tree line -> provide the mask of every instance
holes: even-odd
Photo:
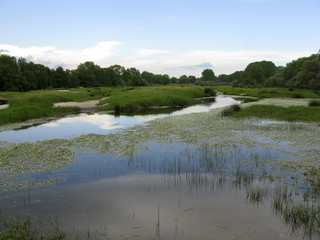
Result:
[[[315,89],[320,90],[320,50],[319,53],[306,57],[300,58],[289,63],[284,67],[278,67],[273,62],[265,61],[250,63],[244,71],[237,71],[229,75],[223,74],[216,76],[212,69],[207,69],[203,70],[201,77],[183,75],[178,78],[167,75],[155,74],[145,71],[141,72],[135,68],[128,68],[118,65],[113,65],[107,68],[103,68],[89,61],[79,64],[77,68],[73,70],[60,68],[52,69],[41,64],[36,64],[31,61],[27,62],[24,58],[17,58],[3,54],[0,55],[0,91],[25,91],[41,89],[83,87],[106,87],[129,86],[163,85],[172,84],[220,85],[229,85],[241,87],[285,87]]]

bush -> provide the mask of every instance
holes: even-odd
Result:
[[[309,102],[309,106],[320,106],[320,101],[318,100],[312,100]]]
[[[222,116],[229,116],[233,114],[235,112],[239,112],[241,109],[240,105],[236,104],[234,105],[232,105],[222,110],[221,113]]]
[[[302,96],[302,95],[298,93],[294,93],[292,96],[292,98],[304,98],[304,96]]]
[[[206,88],[204,89],[205,95],[205,97],[215,97],[217,94],[216,90],[215,90],[211,88]]]

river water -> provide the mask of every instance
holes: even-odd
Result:
[[[294,231],[290,224],[285,224],[280,212],[275,209],[269,198],[255,202],[248,199],[248,192],[253,189],[275,189],[273,181],[269,180],[280,168],[272,165],[273,161],[279,161],[295,157],[292,152],[299,151],[286,140],[280,138],[294,131],[300,131],[305,125],[296,125],[274,139],[268,137],[279,132],[284,123],[274,122],[244,121],[220,118],[209,113],[212,109],[239,103],[232,98],[219,96],[214,103],[194,106],[167,114],[116,117],[105,113],[81,114],[63,118],[25,129],[0,132],[0,142],[4,141],[0,154],[8,164],[0,164],[3,169],[0,181],[0,211],[3,215],[44,219],[56,218],[60,227],[67,235],[67,239],[197,239],[302,239],[306,236],[304,231],[300,229]],[[314,229],[307,237],[318,239],[320,230]],[[304,130],[306,141],[312,137],[315,131]],[[66,149],[76,153],[69,158],[65,157]],[[183,119],[184,114],[190,114],[188,120]],[[130,127],[141,126],[138,130]],[[268,128],[261,132],[258,128]],[[51,182],[50,179],[59,179]]]
[[[168,114],[150,114],[130,116],[121,115],[117,116],[105,113],[84,113],[66,117],[46,123],[24,129],[5,131],[0,132],[0,141],[16,142],[39,141],[53,139],[66,139],[79,136],[85,134],[107,134],[115,131],[116,130],[122,129],[142,124],[149,121],[159,118],[194,113],[207,112],[213,109],[241,103],[232,98],[223,96],[217,96],[215,102],[206,104],[201,104],[174,111]]]

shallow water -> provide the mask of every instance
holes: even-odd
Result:
[[[0,132],[0,141],[14,142],[39,141],[53,139],[67,139],[85,134],[107,134],[115,131],[116,130],[122,129],[142,124],[149,121],[156,119],[170,116],[174,116],[193,113],[206,112],[210,111],[212,109],[219,108],[234,104],[241,103],[232,98],[221,96],[217,96],[215,102],[208,104],[202,104],[189,107],[167,114],[136,115],[134,116],[116,116],[105,113],[94,113],[89,114],[83,113],[78,115],[70,116],[39,125],[24,129],[5,131]]]
[[[72,165],[57,173],[68,177],[64,183],[39,189],[30,189],[2,194],[0,200],[2,214],[29,215],[41,218],[57,216],[62,228],[70,239],[74,234],[80,239],[88,239],[88,233],[94,239],[251,239],[301,239],[301,232],[294,236],[290,231],[273,212],[270,203],[266,202],[258,206],[249,203],[246,197],[248,187],[254,184],[257,175],[265,169],[263,165],[254,167],[255,172],[252,176],[253,167],[243,166],[238,161],[252,159],[253,154],[262,162],[272,158],[278,158],[280,154],[268,150],[254,149],[239,152],[239,149],[228,149],[229,155],[223,156],[218,156],[210,150],[196,149],[189,145],[162,146],[155,144],[149,144],[149,150],[142,153],[137,153],[131,156],[120,158],[111,154],[98,155],[93,152],[85,154],[78,158],[78,164]],[[238,154],[238,158],[233,157]]]
[[[292,186],[300,201],[308,189],[302,175],[291,170],[292,162],[305,161],[298,165],[300,171],[313,164],[317,165],[320,146],[318,141],[319,129],[311,124],[253,120],[237,120],[219,117],[214,110],[207,113],[182,115],[178,113],[171,113],[179,116],[159,119],[145,124],[140,123],[163,116],[150,116],[130,128],[126,119],[121,132],[117,127],[123,125],[119,123],[111,124],[106,117],[99,121],[88,120],[92,116],[96,117],[101,115],[78,115],[78,119],[86,116],[78,122],[67,118],[49,123],[58,126],[51,126],[52,132],[43,132],[39,130],[51,127],[45,125],[24,130],[14,131],[17,135],[11,138],[11,142],[24,142],[14,144],[2,143],[0,154],[7,163],[0,162],[1,172],[0,210],[3,215],[34,216],[44,219],[57,217],[63,231],[67,233],[68,239],[94,239],[303,239],[306,233],[303,228],[293,229],[290,223],[286,224],[281,212],[275,210],[272,194],[258,201],[252,201],[248,196],[249,192],[261,188],[272,192],[278,183],[284,186]],[[58,140],[35,142],[28,142],[36,128],[38,132],[34,139],[68,138]],[[320,230],[315,227],[306,235],[312,239],[319,239]],[[86,133],[98,133],[72,138]],[[204,111],[208,111],[211,106],[207,106]],[[45,180],[59,179],[55,182]],[[97,121],[103,124],[92,124]]]

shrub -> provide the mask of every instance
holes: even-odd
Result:
[[[309,102],[309,106],[320,106],[320,101],[318,100],[312,100]]]
[[[302,95],[298,93],[295,93],[291,96],[294,98],[304,98],[304,96],[302,96]]]
[[[211,88],[206,88],[204,89],[205,95],[205,97],[215,97],[217,94],[216,90],[215,90]]]
[[[232,105],[222,110],[221,113],[222,116],[229,116],[233,114],[235,112],[239,112],[241,109],[241,107],[237,104],[233,105]]]

